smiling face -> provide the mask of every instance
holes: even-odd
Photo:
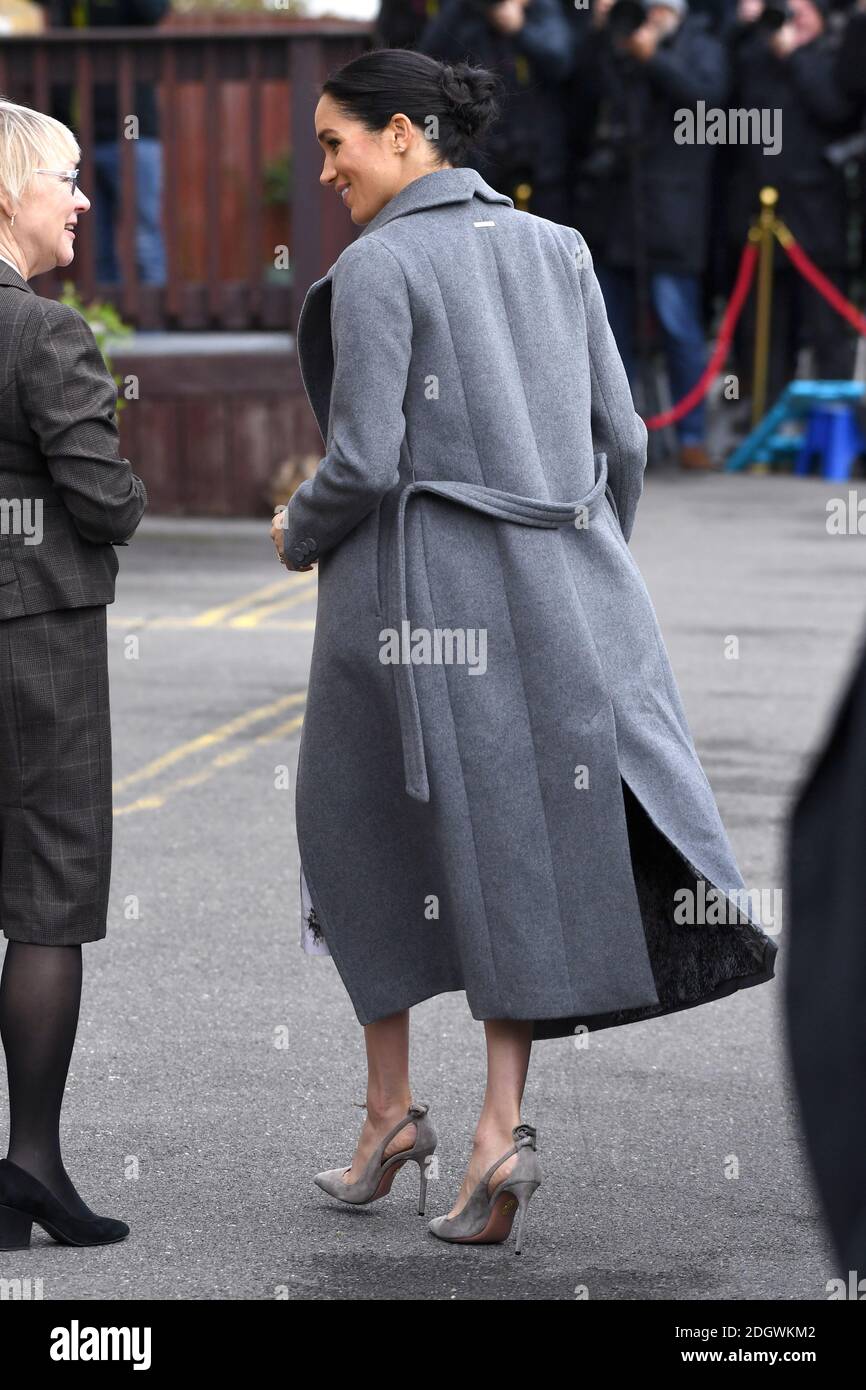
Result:
[[[75,230],[79,217],[88,211],[91,203],[79,188],[74,194],[69,183],[55,175],[75,169],[79,156],[75,147],[59,146],[53,157],[41,166],[53,172],[33,172],[31,180],[14,211],[14,227],[8,222],[3,223],[3,244],[12,249],[12,258],[22,265],[22,273],[27,279],[57,267],[67,267],[74,258]]]
[[[372,132],[359,120],[346,114],[328,93],[321,97],[315,112],[315,127],[317,138],[324,152],[324,163],[320,181],[324,186],[332,188],[349,210],[352,222],[365,226],[400,189],[416,178],[434,169],[452,166],[438,160],[433,145],[404,113],[396,113],[382,131]]]

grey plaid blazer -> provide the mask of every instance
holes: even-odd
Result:
[[[0,620],[57,609],[112,603],[118,564],[113,545],[125,543],[135,530],[147,503],[146,487],[119,453],[115,387],[89,325],[74,308],[38,296],[14,268],[0,259]],[[35,518],[40,514],[41,540],[33,544]],[[30,543],[21,526],[30,522]]]

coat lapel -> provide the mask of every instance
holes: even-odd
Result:
[[[296,349],[302,380],[316,418],[323,440],[327,443],[329,412],[334,367],[330,319],[332,279],[336,261],[324,276],[311,285],[304,299],[297,326]],[[494,190],[474,168],[461,167],[433,171],[414,180],[394,195],[362,229],[357,239],[379,229],[395,218],[438,206],[469,201],[476,196],[487,202],[515,206],[511,198]]]
[[[311,285],[305,296],[299,317],[296,338],[296,350],[302,381],[318,424],[323,441],[327,441],[330,400],[334,366],[330,322],[332,266],[325,276]]]

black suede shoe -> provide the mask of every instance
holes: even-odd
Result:
[[[86,1246],[114,1243],[125,1238],[130,1232],[125,1222],[106,1217],[80,1218],[71,1214],[53,1194],[35,1177],[6,1158],[0,1161],[0,1250],[29,1248],[32,1224],[35,1220],[56,1242],[67,1245]]]

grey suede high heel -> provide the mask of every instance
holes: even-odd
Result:
[[[413,1161],[418,1164],[420,1175],[419,1214],[423,1216],[425,1209],[429,1164],[438,1142],[438,1137],[428,1114],[429,1106],[413,1102],[402,1120],[390,1130],[374,1151],[357,1181],[347,1184],[343,1179],[348,1168],[326,1170],[315,1175],[315,1183],[329,1195],[351,1204],[361,1205],[374,1201],[388,1194],[396,1174],[406,1161]],[[383,1158],[384,1151],[392,1139],[407,1125],[416,1123],[416,1134],[413,1146]]]
[[[476,1186],[465,1206],[452,1219],[445,1216],[435,1217],[428,1222],[429,1231],[441,1239],[457,1243],[503,1243],[510,1233],[515,1213],[518,1210],[515,1253],[521,1253],[523,1227],[529,1200],[542,1181],[541,1167],[536,1150],[537,1130],[528,1124],[520,1124],[512,1130],[514,1145],[490,1166]],[[488,1183],[495,1170],[513,1154],[518,1155],[514,1170],[489,1193]]]

